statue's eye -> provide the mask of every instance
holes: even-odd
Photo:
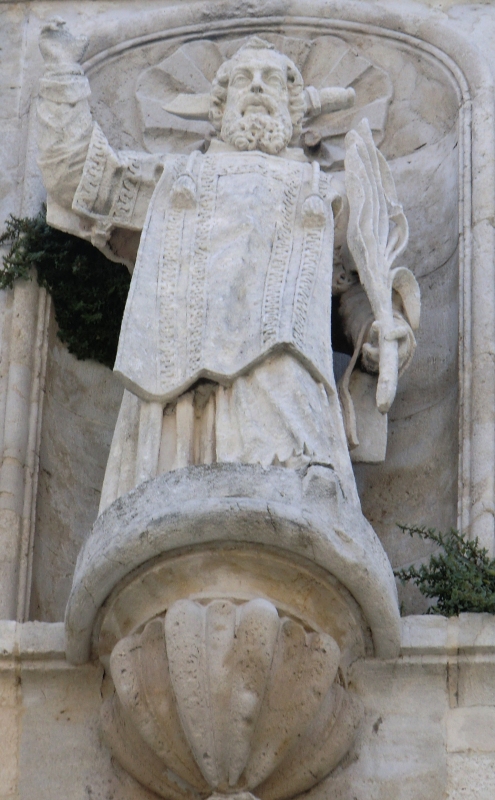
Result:
[[[233,76],[230,82],[230,85],[235,87],[240,88],[250,85],[251,78],[246,74],[242,73],[238,73]]]
[[[269,73],[263,77],[266,84],[272,87],[277,88],[286,88],[286,83],[283,76],[277,73]]]

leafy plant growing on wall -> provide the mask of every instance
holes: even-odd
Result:
[[[47,289],[52,296],[59,329],[58,336],[67,346],[70,352],[80,359],[93,359],[113,368],[121,323],[130,281],[130,276],[126,266],[108,260],[103,254],[88,242],[50,227],[46,221],[46,208],[33,218],[18,218],[11,215],[6,224],[6,230],[0,237],[0,244],[7,244],[10,248],[3,260],[3,269],[0,273],[0,288],[11,288],[16,279],[31,279],[31,268],[35,267],[39,285]]]
[[[478,538],[470,540],[454,529],[445,534],[422,527],[410,527],[399,525],[402,531],[412,536],[417,535],[438,545],[441,551],[431,556],[427,564],[396,571],[395,575],[403,582],[412,581],[424,596],[437,600],[436,604],[430,606],[427,613],[444,615],[448,617],[457,615],[463,612],[482,612],[495,613],[495,559],[490,559],[487,550],[479,545]]]

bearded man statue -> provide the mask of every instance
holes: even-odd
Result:
[[[330,332],[332,295],[340,295],[340,315],[345,335],[359,349],[365,369],[376,372],[378,357],[370,305],[349,255],[345,256],[346,198],[341,178],[323,173],[296,145],[307,108],[301,74],[290,59],[255,37],[220,67],[212,85],[209,116],[218,134],[205,153],[156,155],[112,149],[88,108],[89,85],[79,65],[85,42],[73,38],[59,21],[44,28],[40,46],[47,66],[40,93],[40,165],[48,192],[48,220],[73,232],[75,214],[79,232],[104,249],[114,229],[143,230],[121,331],[115,371],[125,387],[105,477],[100,509],[145,480],[167,471],[195,464],[234,463],[305,469],[314,463],[332,469],[348,499],[358,501],[333,370]],[[395,314],[400,368],[409,363],[415,339],[397,295]]]
[[[210,118],[223,141],[240,151],[257,150],[274,155],[280,154],[292,140],[299,137],[306,108],[303,93],[304,87],[302,77],[293,63],[273,50],[262,40],[254,37],[235,56],[220,67],[213,82],[211,99]]]

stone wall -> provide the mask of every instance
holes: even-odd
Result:
[[[403,620],[401,654],[396,660],[361,660],[354,665],[350,675],[350,686],[361,695],[367,709],[364,724],[352,751],[333,775],[309,794],[315,800],[331,798],[374,800],[491,800],[495,789],[495,623],[490,615],[462,615],[459,619],[413,616]],[[71,667],[65,661],[62,624],[2,622],[0,628],[0,717],[3,741],[0,758],[0,800],[89,800],[151,800],[151,795],[111,762],[105,747],[100,742],[97,722],[105,680],[101,666]]]
[[[494,132],[495,10],[491,3],[435,2],[315,2],[219,3],[167,2],[51,1],[0,4],[1,89],[0,216],[36,214],[45,196],[36,161],[35,101],[41,60],[36,41],[44,21],[61,14],[74,31],[90,34],[93,44],[86,63],[94,94],[93,111],[116,146],[141,146],[143,133],[128,115],[137,75],[167,53],[151,33],[183,24],[211,27],[222,12],[229,20],[264,17],[277,32],[291,14],[337,21],[336,30],[346,34],[394,77],[394,131],[383,140],[411,226],[410,265],[420,280],[425,309],[416,362],[404,382],[391,418],[388,457],[383,466],[357,465],[356,473],[364,512],[375,528],[394,567],[424,559],[429,551],[396,533],[395,522],[465,528],[493,549],[495,442],[493,425],[495,314],[493,304]],[[53,310],[46,294],[33,283],[21,283],[0,297],[0,613],[0,779],[0,800],[151,800],[152,796],[114,763],[99,736],[99,708],[108,686],[100,665],[71,666],[66,662],[62,621],[77,554],[96,516],[103,472],[122,390],[106,367],[76,361],[56,339]],[[343,763],[311,796],[347,800],[491,800],[495,793],[495,626],[491,616],[463,615],[457,620],[413,615],[402,620],[402,650],[396,660],[360,659],[350,668],[350,688],[363,699],[367,713],[357,741]],[[118,43],[139,39],[119,86],[107,86],[120,67]],[[426,606],[417,593],[409,590],[402,595],[408,612],[421,612]],[[396,43],[387,50],[380,38],[384,33]],[[400,112],[407,106],[410,118],[400,121]]]

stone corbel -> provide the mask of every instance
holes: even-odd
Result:
[[[74,664],[99,657],[109,674],[110,689],[102,707],[101,720],[104,739],[116,760],[139,782],[163,799],[226,797],[283,800],[298,796],[320,782],[338,765],[352,745],[364,711],[361,700],[348,689],[346,676],[350,664],[362,656],[395,656],[399,642],[399,623],[392,571],[375,535],[356,507],[346,499],[334,472],[314,465],[304,474],[287,469],[232,465],[187,468],[153,479],[113,503],[98,519],[78,561],[66,617],[67,655]]]
[[[208,603],[190,600],[177,600],[164,615],[148,622],[142,632],[122,638],[111,652],[110,669],[116,692],[102,707],[103,735],[115,758],[140,782],[164,798],[255,795],[266,800],[292,797],[312,787],[336,766],[352,743],[362,716],[362,701],[344,688],[339,670],[341,650],[331,635],[305,630],[302,624],[280,613],[271,602],[260,598],[238,604],[219,598]]]

